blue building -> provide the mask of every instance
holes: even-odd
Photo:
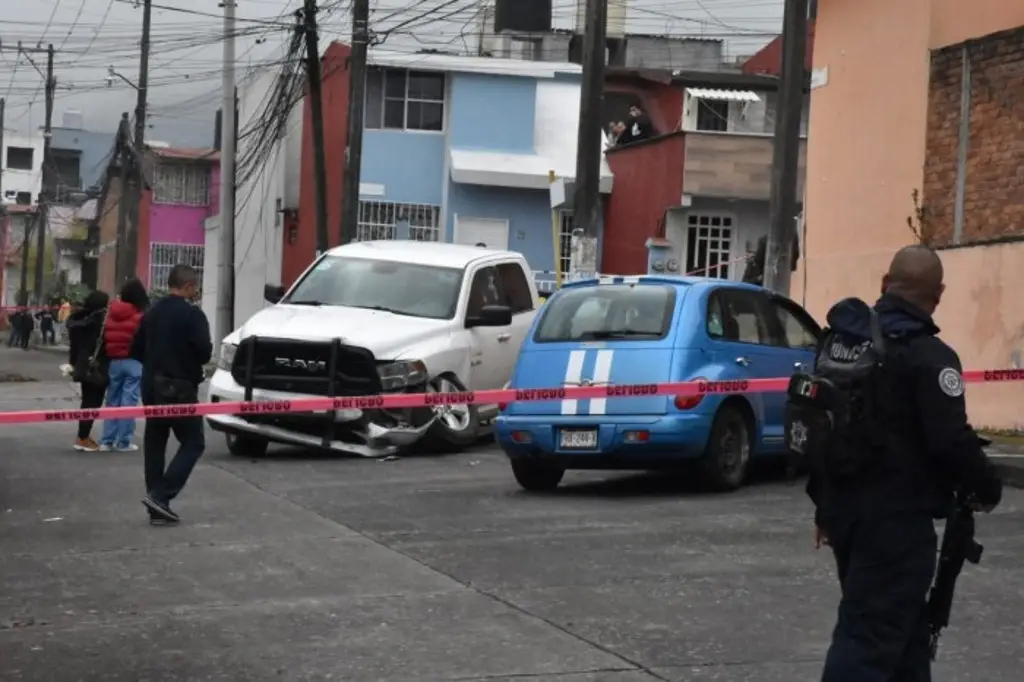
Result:
[[[83,129],[81,115],[76,112],[69,111],[65,113],[62,126],[54,126],[52,130],[51,151],[54,168],[44,172],[44,181],[55,194],[60,202],[69,194],[85,191],[98,187],[108,164],[113,148],[115,136],[113,132],[96,132]]]
[[[571,197],[571,179],[575,176],[581,68],[574,64],[436,55],[394,53],[371,51],[365,110],[364,150],[361,170],[359,238],[437,240],[510,249],[523,253],[542,282],[555,269],[553,224],[549,175],[552,171],[570,184],[566,193]],[[567,271],[572,223],[571,206],[565,205],[558,212],[562,267]],[[611,192],[612,173],[602,158],[601,192]]]

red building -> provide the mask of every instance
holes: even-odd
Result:
[[[743,73],[656,72],[610,68],[605,86],[606,114],[616,121],[630,104],[638,104],[650,117],[659,135],[606,151],[606,157],[615,177],[614,190],[606,204],[601,267],[603,273],[632,274],[647,272],[647,239],[660,238],[670,242],[677,272],[736,279],[742,277],[743,261],[762,235],[767,235],[769,186],[778,84],[778,77],[758,72],[778,70],[779,51],[775,40],[748,61]],[[807,106],[805,102],[804,131],[806,135]],[[797,192],[802,196],[802,178]],[[805,154],[801,147],[801,169]]]

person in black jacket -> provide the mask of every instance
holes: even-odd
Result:
[[[41,341],[42,345],[56,345],[55,324],[54,308],[46,307],[39,311],[35,316],[40,322]]]
[[[198,294],[198,273],[190,266],[180,264],[173,267],[168,280],[169,295],[152,305],[145,314],[133,340],[131,356],[143,363],[142,380],[142,401],[146,406],[184,404],[198,403],[198,387],[205,380],[204,367],[211,359],[213,349],[208,322],[201,309],[190,303]],[[170,502],[180,494],[205,447],[203,417],[147,418],[144,435],[145,481],[147,494],[143,501],[154,524],[175,524],[181,519],[170,507]],[[165,469],[168,438],[172,432],[180,444],[177,453]]]
[[[937,254],[925,246],[910,246],[897,252],[882,282],[882,297],[873,305],[884,344],[884,384],[888,399],[878,405],[879,413],[870,432],[877,436],[878,449],[870,454],[857,472],[840,478],[812,471],[807,490],[815,504],[816,543],[829,545],[835,556],[842,595],[822,682],[890,682],[896,680],[930,680],[929,621],[926,600],[936,567],[937,538],[933,521],[949,512],[956,489],[970,499],[978,511],[990,512],[1001,500],[1002,482],[967,419],[961,363],[955,351],[938,338],[939,329],[931,318],[944,292],[942,263]],[[821,353],[835,363],[854,362],[872,343],[870,308],[859,299],[844,299],[828,312],[828,323],[833,335]]]
[[[101,347],[97,353],[97,346],[100,342],[109,297],[104,291],[94,291],[87,296],[82,307],[68,318],[67,325],[69,340],[69,363],[73,369],[73,379],[81,385],[81,410],[94,409],[102,406],[106,389],[105,372],[105,358]],[[78,427],[77,437],[73,446],[75,450],[86,452],[96,452],[101,448],[90,436],[94,420],[80,420]],[[97,371],[89,371],[93,358],[97,360],[96,367]]]

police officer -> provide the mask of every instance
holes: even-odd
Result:
[[[842,594],[822,682],[926,682],[930,680],[929,626],[926,609],[927,596],[936,567],[937,539],[933,518],[941,518],[949,508],[956,485],[974,497],[976,510],[989,512],[1001,499],[1002,484],[967,420],[961,364],[957,354],[937,336],[939,329],[931,319],[944,291],[942,262],[934,251],[921,245],[900,249],[882,280],[882,295],[872,310],[858,299],[846,299],[829,310],[828,325],[836,336],[821,352],[837,362],[849,362],[871,343],[872,316],[884,340],[889,392],[875,424],[862,424],[859,428],[877,430],[880,456],[870,457],[856,474],[839,480],[813,472],[807,487],[816,507],[816,543],[830,545],[835,557]]]

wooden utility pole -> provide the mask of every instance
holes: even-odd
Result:
[[[606,50],[607,0],[587,0],[582,63],[583,75],[579,116],[573,214],[575,227],[581,229],[584,242],[575,251],[584,256],[578,260],[574,257],[572,269],[577,273],[592,275],[597,273],[596,244],[601,211],[600,188],[600,170],[603,151],[602,136],[602,111]]]
[[[326,159],[322,96],[322,79],[318,40],[317,11],[315,0],[304,0],[304,7],[300,12],[306,47],[306,68],[311,107],[314,159],[315,166],[317,255],[327,252],[329,246],[329,236],[327,220],[327,206]]]
[[[145,154],[144,139],[147,111],[147,100],[152,4],[151,0],[144,0],[143,5],[142,32],[140,47],[140,64],[138,82],[135,87],[137,94],[134,129],[134,146],[136,155],[131,155],[126,150],[125,161],[130,159],[134,170],[130,175],[126,175],[126,168],[122,165],[122,179],[127,180],[131,188],[131,209],[125,239],[123,270],[119,275],[116,283],[118,287],[126,280],[136,276],[139,246],[139,227],[142,216],[141,206],[144,187],[144,170],[141,162]],[[122,183],[122,198],[127,191]],[[126,144],[128,130],[124,130]],[[150,286],[160,286],[156,282]]]
[[[224,0],[223,7],[222,101],[220,147],[220,189],[216,292],[216,316],[214,322],[214,340],[218,350],[223,339],[234,330],[235,290],[236,147],[237,139],[237,102],[235,65],[236,5],[235,0]]]
[[[45,107],[44,144],[41,177],[45,178],[48,172],[56,181],[57,175],[53,168],[53,164],[51,156],[52,130],[52,121],[56,83],[56,79],[53,72],[54,48],[51,43],[47,49],[47,61],[45,91]],[[48,208],[51,200],[50,193],[51,188],[44,183],[38,204],[39,211],[35,265],[35,281],[34,285],[36,304],[43,305],[45,269],[44,268],[46,245],[48,217]]]
[[[9,240],[4,238],[8,233],[9,226],[7,219],[6,201],[3,198],[2,188],[5,158],[4,157],[5,143],[4,128],[6,120],[6,98],[0,98],[0,268],[5,268],[6,262],[8,255],[6,249],[9,244]],[[0,280],[4,279],[0,276]],[[5,282],[2,286],[6,286]]]
[[[781,77],[775,126],[770,192],[769,227],[764,270],[764,287],[785,295],[789,295],[791,279],[791,252],[797,226],[797,195],[799,172],[800,133],[806,77],[806,55],[808,0],[786,0],[785,5],[782,47]]]
[[[129,114],[124,112],[118,127],[117,138],[119,181],[120,193],[118,203],[118,217],[115,247],[115,288],[130,277],[129,273],[135,269],[129,265],[129,260],[136,253],[129,243],[130,230],[129,225],[129,203],[135,199],[129,190],[129,170],[134,162],[129,147],[130,142],[129,131]]]
[[[365,88],[367,71],[367,58],[369,38],[369,0],[353,0],[352,38],[351,52],[349,60],[349,94],[347,144],[345,158],[340,243],[345,244],[357,240],[360,199],[361,167],[363,144]]]

